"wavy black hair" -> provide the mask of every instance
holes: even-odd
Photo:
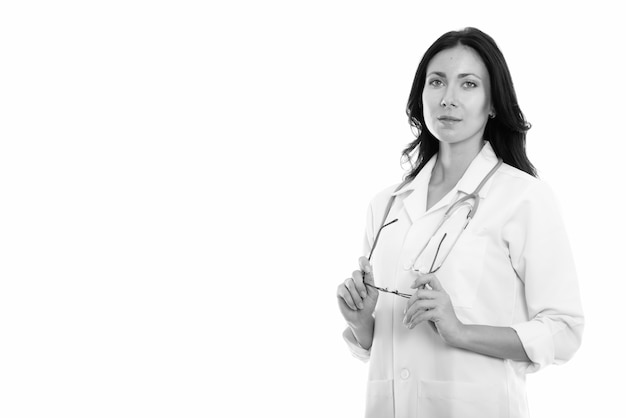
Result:
[[[415,75],[408,101],[406,111],[411,126],[417,131],[415,140],[409,144],[402,153],[403,159],[409,162],[411,166],[406,178],[413,179],[439,149],[439,142],[427,128],[424,119],[422,96],[425,84],[427,67],[432,58],[439,52],[460,45],[470,47],[480,56],[488,71],[491,85],[491,99],[496,118],[489,118],[484,133],[484,139],[490,142],[497,156],[502,158],[504,162],[537,178],[536,169],[526,156],[526,132],[532,127],[526,120],[519,106],[510,73],[503,55],[493,39],[488,35],[475,28],[469,27],[462,30],[445,33],[431,45],[422,58]]]

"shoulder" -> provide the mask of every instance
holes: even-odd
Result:
[[[377,207],[381,206],[385,207],[387,203],[392,196],[394,192],[398,187],[402,183],[397,183],[384,188],[379,191],[371,198],[370,203],[370,207]]]
[[[385,214],[388,205],[393,196],[393,194],[401,183],[397,183],[384,188],[377,192],[370,200],[368,210],[368,214],[369,220],[373,225],[376,223],[381,221]]]
[[[507,164],[503,164],[494,177],[494,182],[492,186],[493,193],[501,197],[506,200],[506,205],[514,209],[532,208],[541,210],[542,209],[559,210],[555,194],[552,188],[548,183],[525,172]]]
[[[496,177],[500,177],[504,181],[515,183],[521,185],[525,184],[529,186],[537,182],[541,182],[541,180],[523,171],[508,164],[503,163],[501,167],[496,174]]]
[[[529,196],[540,195],[547,193],[552,193],[552,189],[546,182],[523,171],[507,164],[503,164],[496,174],[494,181],[495,184],[503,188],[507,188],[512,194],[528,194]]]

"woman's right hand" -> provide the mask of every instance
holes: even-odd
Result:
[[[373,288],[367,286],[363,283],[375,284],[370,263],[366,257],[361,257],[359,260],[360,269],[353,272],[352,276],[339,285],[337,289],[337,296],[340,310],[347,323],[352,326],[357,326],[365,323],[371,320],[377,302],[379,291]]]

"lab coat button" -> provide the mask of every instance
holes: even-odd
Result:
[[[400,373],[400,377],[405,380],[409,378],[410,374],[409,370],[405,369],[402,369]]]
[[[404,269],[408,271],[409,270],[410,270],[413,264],[412,260],[407,260],[404,265]]]

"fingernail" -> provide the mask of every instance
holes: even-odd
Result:
[[[366,298],[367,297],[367,293],[364,291],[363,291],[359,294],[361,294],[362,298]]]
[[[363,309],[363,304],[362,303],[358,303],[358,305],[359,309]]]

